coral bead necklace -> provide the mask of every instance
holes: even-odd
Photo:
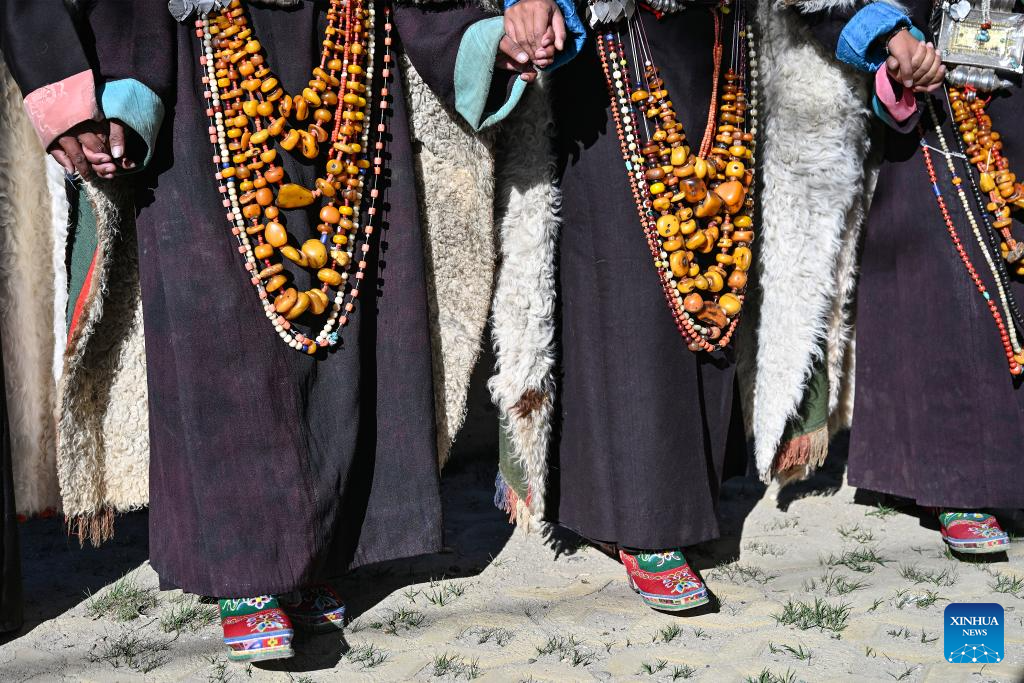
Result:
[[[371,162],[370,145],[375,42],[375,10],[373,0],[329,0],[319,66],[313,67],[308,85],[295,95],[288,94],[266,64],[263,47],[254,34],[241,0],[234,0],[226,7],[195,22],[202,49],[200,57],[217,179],[230,226],[250,280],[276,333],[292,348],[309,354],[338,343],[338,332],[350,319],[368,268],[382,173],[388,91],[392,56],[390,8],[385,7],[383,69]],[[313,189],[286,182],[278,154],[295,152],[313,163],[321,171]],[[318,206],[317,234],[299,243],[288,233],[282,211]],[[288,266],[297,266],[313,272],[320,285],[304,290],[294,284]],[[297,329],[293,321],[314,325],[322,320],[313,339]],[[366,223],[359,229],[366,195]]]
[[[692,351],[712,351],[729,345],[738,322],[752,258],[755,119],[754,92],[748,102],[747,89],[756,87],[753,77],[757,74],[752,26],[746,20],[743,2],[732,8],[733,40],[730,67],[723,76],[722,16],[731,12],[727,5],[712,10],[714,26],[713,73],[709,114],[700,146],[692,151],[674,109],[664,80],[654,62],[640,16],[627,18],[629,49],[624,45],[621,33],[604,31],[597,36],[597,48],[611,97],[611,111],[637,212],[667,302],[679,332]]]

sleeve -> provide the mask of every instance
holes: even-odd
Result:
[[[854,2],[809,12],[799,12],[799,2],[795,6],[803,21],[817,41],[831,54],[841,61],[866,72],[875,72],[885,61],[887,54],[882,39],[900,27],[911,28],[911,19],[904,10],[887,2],[858,0]]]
[[[176,70],[178,26],[163,0],[98,0],[82,18],[80,29],[99,80],[97,88],[102,112],[108,119],[118,119],[140,136],[146,148],[144,166],[150,161],[163,120],[167,103],[173,101]]]
[[[405,52],[419,74],[448,107],[456,111],[477,131],[495,124],[513,111],[527,84],[513,72],[495,69],[498,45],[504,33],[502,17],[488,14],[474,6],[458,6],[442,10],[412,6],[395,6],[394,11],[395,23]]]
[[[94,75],[71,17],[62,0],[0,0],[0,49],[24,97],[26,111],[44,147],[48,148],[59,135],[82,122],[100,118]]]

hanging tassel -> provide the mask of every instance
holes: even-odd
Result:
[[[828,454],[829,446],[829,438],[827,426],[826,426],[792,439],[783,445],[778,452],[773,470],[773,476],[782,485],[808,478],[818,468],[823,464]]]

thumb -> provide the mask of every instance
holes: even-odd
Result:
[[[554,31],[555,41],[555,46],[558,51],[562,51],[564,47],[566,35],[566,31],[564,19],[560,11],[557,11],[553,13],[551,24]]]
[[[894,56],[889,56],[885,62],[887,71],[889,75],[895,78],[898,76],[899,68],[899,60]]]
[[[122,123],[112,119],[109,123],[109,148],[114,159],[119,160],[124,156],[125,146],[125,131]]]

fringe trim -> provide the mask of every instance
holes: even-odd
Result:
[[[69,535],[77,537],[82,548],[87,539],[94,548],[114,537],[114,521],[115,511],[109,507],[105,507],[98,512],[64,518]]]
[[[533,516],[529,508],[530,496],[524,501],[519,495],[504,479],[500,471],[496,474],[495,485],[494,505],[508,516],[509,522],[517,525],[525,530],[529,530],[533,521]]]
[[[829,451],[829,435],[827,425],[816,430],[790,440],[780,447],[771,476],[782,485],[805,479],[824,463]]]

